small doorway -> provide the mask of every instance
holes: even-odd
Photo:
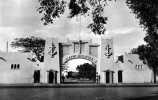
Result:
[[[122,71],[120,71],[122,70],[118,71],[118,83],[122,83],[123,82],[122,77]]]
[[[105,80],[107,84],[111,83],[109,84],[113,83],[113,73],[115,72],[108,70],[106,71],[105,72]]]
[[[108,70],[106,73],[106,83],[110,83],[110,72]]]
[[[54,77],[55,75],[54,81],[56,85],[57,83],[57,71],[54,71]]]
[[[56,85],[57,81],[57,71],[51,70],[49,70],[48,73],[48,83],[52,84],[55,83]]]
[[[54,81],[54,75],[53,71],[49,71],[48,76],[48,83],[53,83]]]
[[[34,73],[33,78],[34,76],[34,83],[40,83],[40,70],[35,70]]]

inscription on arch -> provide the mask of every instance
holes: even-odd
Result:
[[[63,59],[63,63],[65,63],[73,59],[85,59],[90,61],[95,64],[97,64],[97,59],[93,57],[87,55],[83,55],[79,54],[81,55],[72,55],[68,56]]]

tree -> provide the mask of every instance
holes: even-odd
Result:
[[[96,76],[96,67],[88,63],[87,63],[77,66],[76,70],[80,71],[79,72],[79,77],[92,79],[95,80]]]
[[[33,52],[36,56],[39,61],[42,62],[44,58],[44,54],[45,40],[41,38],[32,36],[31,37],[21,38],[16,38],[11,44],[12,47],[17,48],[21,48],[24,50],[21,52]],[[33,61],[36,59],[31,59]]]
[[[156,0],[126,0],[127,5],[132,11],[136,16],[136,18],[138,18],[140,22],[140,25],[143,25],[144,28],[147,32],[147,34],[154,34],[154,32],[157,33],[158,23],[158,1]],[[151,42],[149,41],[145,40],[148,42]]]
[[[41,21],[42,20],[44,25],[51,24],[55,21],[55,19],[60,17],[63,13],[64,14],[66,7],[69,8],[70,12],[68,18],[72,18],[78,15],[84,15],[91,16],[92,20],[92,22],[86,27],[90,28],[93,33],[98,34],[104,34],[105,30],[106,30],[104,26],[107,22],[107,17],[105,17],[103,16],[104,8],[107,4],[107,1],[113,1],[111,0],[39,0],[40,7],[36,10],[42,15]]]
[[[140,21],[140,25],[146,30],[146,35],[144,39],[146,41],[146,45],[141,45],[137,48],[133,49],[132,52],[133,53],[139,54],[140,58],[149,65],[150,69],[151,67],[154,73],[154,84],[156,81],[156,74],[158,66],[158,34],[158,0],[127,0],[127,2],[126,2],[128,6],[136,16],[139,20]]]

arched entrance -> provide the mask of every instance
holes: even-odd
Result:
[[[65,65],[61,67],[61,83],[67,84],[72,83],[70,84],[77,83],[77,84],[80,83],[78,84],[83,83],[81,84],[86,83],[96,83],[96,64],[93,63],[88,60],[82,59],[72,59],[68,61],[64,64]]]
[[[103,83],[107,83],[106,82],[105,78],[106,74],[104,74],[107,69],[113,70],[112,68],[114,64],[113,63],[113,43],[112,39],[108,39],[100,38],[99,42],[95,42],[91,40],[93,39],[83,40],[68,40],[65,42],[59,42],[59,40],[55,38],[50,38],[46,40],[46,43],[44,55],[45,68],[43,68],[43,77],[42,81],[45,83],[49,83],[50,81],[52,84],[52,80],[47,76],[53,77],[51,75],[52,72],[51,71],[49,76],[48,71],[51,70],[52,70],[56,72],[55,76],[57,83],[61,83],[63,81],[63,77],[61,77],[61,70],[65,64],[67,62],[73,59],[84,59],[88,60],[93,63],[96,67],[97,76],[99,80],[99,82]],[[107,76],[112,77],[110,76],[114,74],[108,74],[108,72],[107,71]],[[106,81],[112,83],[113,80],[108,80]]]

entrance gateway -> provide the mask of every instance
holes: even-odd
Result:
[[[44,83],[61,83],[61,69],[66,66],[66,63],[71,60],[74,59],[84,59],[88,60],[93,63],[92,64],[96,65],[96,73],[99,75],[100,79],[100,83],[113,83],[114,63],[113,63],[114,58],[113,47],[113,40],[104,38],[100,37],[102,38],[96,39],[99,41],[96,41],[92,39],[88,40],[75,40],[77,41],[68,40],[65,42],[61,42],[56,38],[50,38],[46,40],[44,55],[44,68],[42,68],[41,73],[41,82]]]

